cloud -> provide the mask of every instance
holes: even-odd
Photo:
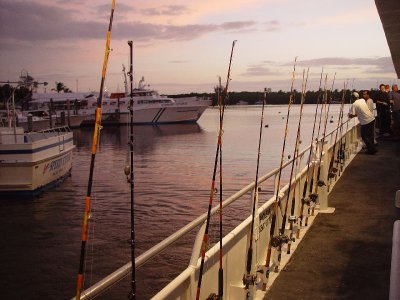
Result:
[[[272,20],[270,21],[264,22],[265,27],[264,31],[269,32],[282,30],[282,26],[280,22],[276,20]]]
[[[170,63],[179,64],[184,64],[189,62],[185,60],[173,60],[171,61],[170,62]]]
[[[175,16],[187,14],[191,12],[191,11],[187,6],[181,5],[167,5],[169,6],[153,7],[140,10],[142,14],[149,16],[158,16],[162,15],[171,16]]]
[[[0,13],[2,16],[0,23],[0,33],[1,39],[17,40],[23,40],[33,42],[47,42],[56,40],[71,39],[81,40],[90,39],[104,39],[106,30],[108,24],[90,19],[79,20],[74,18],[75,10],[41,4],[33,2],[7,1],[3,1],[0,5]],[[115,39],[131,39],[142,42],[154,40],[192,40],[206,34],[214,32],[223,31],[242,30],[251,28],[256,23],[252,21],[229,22],[218,24],[197,24],[177,25],[122,21],[114,20],[112,37]],[[168,6],[165,12],[180,11],[184,11],[184,7],[178,6]],[[134,9],[126,4],[125,9],[132,10]],[[103,9],[103,6],[99,6],[98,9]]]
[[[122,12],[124,13],[129,12],[135,12],[136,10],[135,8],[129,5],[123,4],[124,3],[120,3],[118,4],[118,8],[116,11],[117,13]],[[96,13],[99,14],[107,14],[108,17],[111,9],[111,5],[109,4],[104,4],[96,7]]]
[[[239,75],[242,75],[240,76],[252,77],[263,76],[267,76],[272,75],[270,76],[282,75],[282,73],[277,71],[273,71],[269,68],[262,64],[257,64],[259,65],[253,65],[249,66],[245,72]]]
[[[333,57],[324,57],[326,58],[321,58],[305,60],[301,60],[298,64],[302,66],[312,67],[333,66],[337,69],[364,69],[363,73],[395,73],[391,57],[385,57],[363,58],[355,58]],[[282,65],[287,66],[293,65],[292,61]]]
[[[328,57],[326,58],[320,58],[316,59],[304,60],[299,61],[299,64],[310,66],[314,66],[333,65],[337,66],[338,65],[375,65],[380,64],[383,62],[387,61],[391,57],[371,58],[354,58],[332,57]],[[286,65],[290,65],[293,63],[289,63]]]

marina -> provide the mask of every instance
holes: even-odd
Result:
[[[73,176],[67,179],[57,189],[49,191],[34,201],[6,200],[1,202],[1,212],[11,217],[1,216],[1,226],[9,241],[2,251],[3,277],[11,291],[7,296],[11,299],[31,297],[70,298],[73,288],[79,244],[80,224],[88,165],[91,128],[74,129],[74,145]],[[137,245],[138,256],[206,211],[206,204],[203,200],[208,194],[209,177],[217,132],[218,110],[209,109],[197,124],[152,126],[135,126],[136,140],[135,144],[137,195]],[[98,248],[94,248],[89,260],[94,262],[89,281],[93,284],[125,264],[129,256],[127,237],[129,233],[129,215],[128,186],[123,170],[126,163],[128,134],[126,127],[103,128],[100,141],[97,174],[94,184],[94,200],[92,220],[96,223],[94,241]],[[224,134],[226,151],[225,158],[226,184],[223,197],[229,197],[252,181],[255,161],[254,156],[260,106],[228,107],[226,113],[226,129]],[[143,266],[138,272],[138,298],[148,299],[184,268],[189,260],[195,232],[192,232],[169,251]],[[277,166],[284,122],[279,112],[284,110],[286,106],[267,106],[265,118],[270,125],[265,134],[271,138],[263,140],[263,158],[260,165],[260,174],[265,174]],[[225,211],[226,215],[226,231],[232,229],[246,217],[249,210],[250,194]],[[309,140],[315,106],[311,105],[304,108],[304,140]],[[125,294],[128,282],[124,281],[99,298],[102,299],[119,299]],[[289,125],[294,129],[298,120],[298,107],[296,104]],[[265,198],[273,195],[271,181],[265,189]],[[332,115],[338,115],[340,107],[332,104]],[[336,124],[328,124],[328,130],[332,131]],[[289,178],[289,173],[283,173],[285,183]],[[20,224],[16,236],[14,222]],[[19,213],[22,208],[28,213],[23,215]],[[157,275],[160,270],[165,274],[161,277]],[[288,144],[293,146],[293,141],[288,140]],[[11,268],[16,260],[19,264]],[[26,288],[20,289],[21,283]],[[149,279],[153,284],[147,285]]]
[[[35,79],[22,67],[18,81],[1,81],[0,174],[0,226],[5,243],[0,248],[0,277],[7,288],[1,294],[6,299],[142,299],[165,300],[368,299],[400,300],[400,116],[398,18],[399,4],[392,0],[368,3],[364,11],[359,0],[348,4],[346,11],[357,10],[359,18],[349,18],[340,5],[327,2],[323,10],[312,4],[282,3],[255,1],[248,6],[249,20],[243,12],[244,3],[218,3],[213,14],[193,0],[181,5],[142,2],[138,7],[121,2],[121,15],[112,0],[104,51],[98,92],[79,92],[80,78],[86,91],[93,82],[92,70],[100,61],[97,51],[100,32],[104,32],[107,5],[92,7],[93,3],[46,3],[41,0],[30,0],[26,3],[10,1],[1,6],[6,31],[0,37],[9,56],[0,75],[11,74],[8,68],[19,68],[11,48],[24,45],[17,39],[25,35],[26,45],[42,43],[48,64],[40,66],[30,57],[41,78]],[[225,79],[217,74],[218,84],[211,84],[208,78],[213,71],[222,70],[222,51],[227,33],[233,35]],[[340,47],[353,41],[348,39],[349,32],[365,43],[369,32],[374,39],[374,47],[365,47],[363,59],[354,47],[347,47],[343,56]],[[247,38],[261,32],[280,35],[273,47],[260,40],[255,49]],[[11,19],[18,19],[36,40],[31,40],[19,27],[11,28]],[[119,91],[120,74],[112,71],[117,63],[123,67],[124,93]],[[56,85],[49,94],[42,76],[48,73]],[[64,56],[71,51],[64,42],[79,41],[73,45],[77,56]],[[247,58],[237,56],[237,34]],[[150,87],[139,73],[155,79],[157,88]],[[39,18],[48,29],[42,36],[37,29]],[[280,40],[289,41],[298,46],[295,54]],[[158,92],[179,87],[180,93],[165,95]],[[266,10],[280,19],[268,20],[260,12]],[[59,77],[70,81],[74,76],[74,93]],[[340,38],[340,42],[329,48],[324,45]],[[129,72],[124,68],[129,48]],[[57,59],[51,58],[52,48],[57,49]],[[312,67],[321,68],[318,77]],[[43,12],[53,18],[40,18]],[[191,59],[185,56],[190,46]],[[324,33],[333,28],[328,39]],[[24,58],[22,46],[18,57]],[[262,55],[265,46],[269,56]]]

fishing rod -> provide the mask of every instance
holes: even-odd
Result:
[[[297,61],[297,56],[294,61],[293,71],[292,73],[291,90],[289,98],[288,108],[285,127],[283,143],[281,154],[280,164],[276,186],[276,191],[275,198],[272,215],[270,231],[270,238],[267,250],[266,260],[265,264],[266,270],[266,276],[268,279],[270,270],[269,267],[271,259],[272,250],[273,246],[275,249],[279,244],[281,240],[287,240],[287,236],[278,236],[278,238],[274,237],[276,224],[278,221],[277,214],[278,216],[278,208],[280,197],[279,193],[280,191],[280,184],[284,158],[285,152],[286,143],[288,131],[288,122],[289,120],[291,107],[293,102],[294,94],[294,90],[293,85],[294,87],[296,65]],[[263,284],[263,290],[267,289],[266,288],[266,283]]]
[[[312,134],[311,138],[310,147],[307,163],[307,170],[306,174],[307,174],[304,184],[303,189],[301,201],[301,205],[299,215],[299,224],[297,234],[297,238],[299,238],[300,230],[301,225],[302,225],[304,206],[307,202],[306,197],[308,182],[309,178],[308,173],[309,175],[310,165],[311,159],[315,133],[317,116],[318,114],[318,109],[320,101],[321,95],[321,88],[323,72],[323,68],[322,67],[321,73],[318,91],[317,97],[317,101],[314,116],[314,120]],[[320,114],[320,119],[317,138],[318,139],[320,125],[321,123],[321,116]],[[321,110],[321,115],[322,113],[322,108]],[[313,169],[311,174],[313,174]]]
[[[278,248],[278,265],[281,259],[281,255],[282,245],[287,242],[289,246],[291,241],[291,240],[285,236],[285,230],[287,217],[288,205],[292,187],[292,182],[293,178],[295,161],[297,161],[298,148],[299,144],[301,128],[301,125],[303,106],[305,98],[305,88],[308,77],[308,70],[307,73],[307,78],[305,82],[305,70],[303,70],[303,76],[301,96],[300,109],[298,125],[297,130],[295,143],[294,147],[293,158],[291,165],[291,170],[290,175],[287,195],[285,203],[285,208],[283,213],[282,222],[280,230],[280,236],[284,236],[286,238],[282,239],[276,240],[276,243],[279,243]],[[294,211],[289,217],[289,221],[291,225],[291,230],[293,226],[293,219]],[[293,191],[293,199],[295,199],[295,191]],[[288,253],[290,253],[290,248],[288,245]],[[294,203],[292,201],[293,207],[294,210]]]
[[[205,231],[203,238],[202,246],[201,251],[201,262],[199,272],[199,276],[196,295],[196,300],[200,300],[200,295],[202,280],[204,265],[205,255],[207,248],[208,239],[208,235],[211,213],[214,191],[215,187],[216,173],[218,163],[218,159],[220,151],[220,147],[222,146],[223,120],[227,97],[228,95],[228,88],[230,80],[230,75],[233,53],[236,40],[233,40],[232,45],[226,83],[219,105],[223,107],[220,110],[220,120],[218,137],[213,172],[211,187],[210,191],[209,202]],[[223,272],[222,268],[220,268],[219,273],[219,279],[221,282]],[[220,290],[223,285],[222,282],[218,284]],[[221,253],[219,258],[222,258]],[[218,292],[222,292],[221,290]]]
[[[87,192],[85,200],[85,208],[82,229],[82,237],[80,258],[78,274],[77,278],[76,295],[76,299],[79,300],[83,286],[84,282],[84,268],[86,252],[86,248],[88,232],[88,226],[89,216],[91,208],[91,193],[92,189],[95,160],[100,133],[101,127],[101,117],[103,93],[106,73],[108,61],[110,50],[110,46],[111,32],[114,12],[115,6],[115,0],[112,0],[111,14],[110,16],[108,32],[107,32],[105,49],[101,80],[99,96],[97,100],[97,105],[95,115],[95,120],[93,137],[91,153],[91,160],[89,176],[88,183]]]
[[[321,94],[322,99],[321,100],[322,104],[320,110],[319,123],[318,127],[317,136],[315,139],[315,156],[318,161],[319,157],[318,154],[320,150],[320,147],[322,147],[319,142],[319,138],[321,130],[322,118],[323,112],[324,110],[324,115],[326,119],[328,117],[326,116],[325,116],[327,109],[328,102],[327,83],[328,75],[326,74],[325,76],[323,94]],[[317,184],[316,179],[316,175],[317,169],[315,168],[316,166],[316,162],[314,161],[313,165],[312,163],[312,168],[310,184],[309,189],[309,194],[308,198],[305,199],[305,203],[308,207],[308,211],[304,226],[308,226],[308,219],[310,212],[311,201],[317,201],[315,200],[313,195],[314,187],[314,183]]]
[[[347,85],[345,82],[342,95],[341,104],[336,130],[334,142],[329,165],[327,178],[327,182],[330,183],[331,180],[335,177],[338,170],[338,169],[333,166],[335,157],[336,145],[339,132],[339,127],[342,119],[345,96]],[[329,190],[330,185],[328,183],[328,192]]]
[[[259,134],[258,148],[256,168],[255,184],[254,188],[252,208],[252,217],[250,237],[250,242],[247,254],[246,273],[243,277],[243,283],[248,290],[250,284],[254,285],[257,276],[251,275],[251,269],[253,254],[254,230],[255,216],[256,212],[256,208],[258,201],[258,184],[259,166],[262,136],[264,117],[264,111],[267,95],[267,88],[264,89],[264,94],[262,106],[260,125]]]
[[[330,96],[328,99],[328,92],[329,91],[325,90],[325,101],[326,101],[325,105],[327,105],[327,111],[326,111],[323,135],[321,140],[318,159],[318,167],[317,171],[315,188],[313,193],[309,195],[310,201],[310,205],[313,204],[312,211],[312,216],[314,213],[315,205],[318,199],[318,188],[324,186],[326,186],[326,184],[323,180],[322,181],[320,176],[321,172],[321,166],[323,150],[325,142],[326,137],[326,133],[328,118],[329,117],[330,105],[332,101],[333,89],[336,77],[336,73],[335,71],[334,75],[330,92]],[[308,219],[308,215],[306,221],[307,224]]]
[[[343,169],[346,159],[346,149],[347,139],[347,135],[349,124],[349,120],[347,120],[346,125],[345,135],[344,138],[344,142],[341,143],[341,146],[340,155],[338,159],[339,160],[341,165],[340,167],[340,171],[343,171]],[[352,94],[354,90],[354,79],[355,81],[354,77],[352,81],[352,86],[350,92],[349,103],[351,106]]]
[[[343,121],[344,117],[344,110],[345,98],[347,93],[348,79],[344,85],[343,98],[343,100],[342,98],[343,103],[342,105],[340,119],[339,138],[338,145],[338,149],[336,153],[336,159],[335,161],[336,165],[335,167],[337,174],[338,172],[337,176],[340,176],[342,165],[339,169],[339,162],[341,165],[342,161],[342,157],[344,153],[343,144],[343,129],[344,125]],[[336,174],[335,173],[335,177],[336,179]]]
[[[222,173],[223,175],[222,160],[222,139],[219,145],[219,176],[219,183],[220,187],[219,192],[219,251],[220,249],[219,256],[219,260],[218,283],[218,300],[222,300],[223,294],[223,254],[222,250],[223,228],[223,212],[222,208],[223,196],[223,178]],[[221,92],[222,85],[221,82],[221,77],[219,77],[218,100],[219,105],[219,109],[220,127],[223,122],[223,114]]]
[[[305,101],[305,97],[309,72],[309,67],[307,70],[305,82],[304,81],[304,69],[303,72],[303,81],[301,97],[300,110],[300,114],[299,118],[296,138],[291,169],[291,172],[289,182],[288,192],[286,201],[285,210],[281,229],[281,233],[283,236],[285,229],[286,221],[288,205],[291,189],[294,171],[294,165],[296,160],[296,165],[297,167],[301,132],[301,125],[303,110],[303,106]],[[291,242],[294,241],[295,221],[296,223],[297,218],[294,214],[295,210],[296,190],[296,184],[295,182],[293,189],[291,205],[291,213],[288,220],[290,224],[290,235],[288,241],[287,254],[290,254],[291,246]],[[280,252],[281,250],[282,244],[279,248]],[[280,256],[277,257],[280,258]]]
[[[131,261],[132,265],[131,270],[131,290],[127,298],[131,300],[136,300],[136,283],[135,260],[135,229],[134,222],[135,218],[134,213],[134,174],[133,170],[134,166],[133,164],[134,160],[133,154],[134,135],[133,131],[134,127],[133,124],[134,120],[133,115],[133,103],[134,105],[133,96],[133,42],[128,40],[128,44],[130,49],[130,69],[128,74],[130,79],[130,92],[129,111],[130,121],[129,125],[130,131],[129,147],[130,153],[130,176],[129,180],[130,186],[130,193],[131,217]]]

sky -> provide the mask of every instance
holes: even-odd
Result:
[[[124,91],[123,64],[129,69],[129,53],[128,40],[133,40],[133,62],[135,85],[143,75],[146,83],[163,94],[176,94],[192,92],[213,92],[220,75],[225,83],[232,41],[237,40],[234,52],[229,90],[234,91],[262,91],[265,87],[274,90],[290,90],[294,58],[297,56],[295,88],[301,89],[303,69],[310,68],[307,89],[318,89],[322,67],[330,85],[336,72],[335,88],[341,89],[347,81],[350,89],[376,88],[379,83],[397,84],[396,76],[384,32],[373,0],[217,0],[136,0],[116,0],[116,4],[111,35],[111,47],[106,78],[106,89],[112,92]],[[21,74],[27,73],[37,80],[48,82],[47,93],[55,86],[55,82],[62,82],[74,92],[99,91],[106,37],[111,9],[111,0],[0,0],[0,81],[16,81]]]

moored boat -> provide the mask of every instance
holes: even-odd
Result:
[[[3,126],[0,130],[0,195],[5,198],[15,196],[34,196],[55,185],[70,175],[72,164],[72,152],[74,148],[73,139],[73,134],[68,127],[62,127],[36,132],[24,133],[24,129],[20,127],[12,128]]]

